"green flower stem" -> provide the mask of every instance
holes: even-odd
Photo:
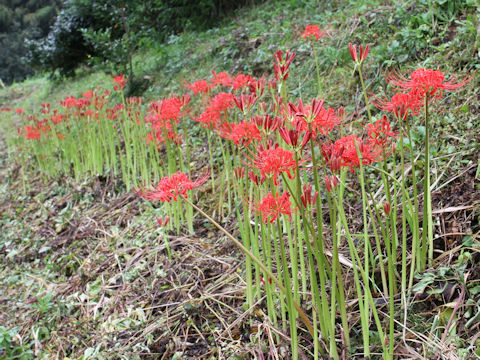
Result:
[[[295,291],[292,297],[291,286],[291,282],[289,266],[288,266],[282,228],[281,224],[280,219],[277,219],[277,238],[280,245],[281,258],[282,264],[282,271],[284,279],[284,283],[287,290],[286,295],[289,317],[290,331],[292,351],[292,360],[298,360],[298,343],[296,321],[297,317],[297,313],[295,307],[293,306],[293,302],[299,303],[295,299]],[[298,286],[298,280],[297,282],[297,288]],[[297,293],[298,295],[298,288]]]
[[[211,132],[208,128],[207,132],[208,148],[208,149],[210,164],[210,170],[212,181],[211,180],[212,188],[212,192],[215,193],[215,178],[214,165],[212,149],[212,139]]]
[[[267,238],[269,242],[273,241],[274,249],[275,260],[277,267],[277,276],[281,277],[280,276],[281,268],[280,270],[281,262],[280,256],[279,241],[276,240],[283,237],[283,233],[276,234],[276,227],[269,224],[267,227],[269,236]],[[287,324],[287,320],[286,311],[287,313],[286,305],[283,299],[280,299],[280,307],[282,319],[282,329],[286,332]],[[275,191],[275,187],[272,178],[269,182],[270,190],[274,195]],[[291,288],[288,288],[288,291],[291,292]]]
[[[332,271],[330,279],[331,284],[330,317],[330,352],[336,351],[336,346],[334,338],[335,330],[336,301],[337,287],[337,271],[338,267],[337,264],[339,261],[338,251],[338,247],[340,236],[340,231],[336,232],[337,220],[336,213],[337,215],[336,208],[331,208],[330,214],[332,231]],[[331,194],[327,193],[328,200],[330,204],[330,195]],[[344,330],[345,334],[348,334],[348,327]]]
[[[413,284],[414,272],[415,268],[421,268],[421,262],[420,257],[421,253],[418,248],[420,243],[419,234],[419,215],[418,192],[418,188],[417,183],[415,162],[415,158],[413,150],[413,144],[411,132],[410,124],[407,117],[406,122],[409,142],[410,146],[410,153],[412,173],[413,193],[414,208],[413,211],[413,223],[414,227],[412,237],[413,235],[413,242],[418,245],[414,248],[412,248],[412,260],[416,264],[411,266],[409,280],[408,284],[408,288],[411,288]]]
[[[251,251],[253,250],[251,245],[250,234],[251,230],[250,225],[249,211],[247,206],[244,200],[242,201],[243,209],[243,223],[242,240],[244,245],[247,249]],[[247,286],[246,291],[247,305],[250,309],[254,304],[253,287],[253,279],[251,258],[247,256],[246,259],[246,280]],[[234,182],[237,186],[237,191],[240,199],[244,199],[244,192],[243,188],[244,182],[239,179],[238,181]],[[242,227],[241,223],[239,227]],[[240,216],[237,217],[240,219]],[[255,255],[258,256],[258,254]],[[258,267],[258,265],[255,266]]]
[[[272,256],[271,245],[269,239],[267,236],[265,227],[262,221],[257,216],[256,223],[260,223],[262,244],[263,248],[263,260],[265,264],[267,264],[269,271],[272,272],[273,271],[272,260]],[[265,279],[264,279],[267,298],[267,306],[268,314],[273,325],[277,325],[277,315],[275,310],[273,292],[274,286],[266,275],[264,275]],[[276,339],[279,340],[279,337]]]
[[[331,332],[334,337],[334,329],[329,329],[326,324],[322,326],[322,322],[329,318],[329,309],[328,298],[326,288],[326,280],[331,278],[331,271],[330,266],[325,257],[323,230],[324,232],[322,206],[321,196],[319,195],[315,204],[316,208],[317,232],[316,237],[313,232],[312,235],[316,251],[319,255],[320,262],[318,267],[319,279],[320,280],[321,302],[316,306],[320,306],[321,310],[320,321],[322,333],[327,335]],[[321,190],[318,172],[318,165],[316,159],[313,136],[310,140],[310,146],[313,168],[313,174],[315,189],[320,194]],[[348,328],[345,331],[345,341],[348,349],[350,349],[350,340]],[[311,264],[309,269],[315,269]],[[311,126],[309,123],[309,130],[311,130]],[[333,225],[331,229],[335,229]],[[316,271],[310,271],[314,273]],[[329,332],[326,332],[327,328]],[[310,222],[313,223],[312,219]]]
[[[310,147],[312,159],[313,169],[313,175],[315,190],[319,192],[319,196],[316,203],[317,231],[317,235],[314,239],[316,240],[315,245],[318,252],[319,252],[322,263],[325,267],[328,277],[331,272],[328,262],[326,261],[324,247],[323,230],[324,232],[323,221],[323,216],[321,204],[321,200],[320,193],[321,189],[320,184],[318,173],[318,166],[315,153],[313,136],[310,140]],[[309,129],[311,132],[311,124],[309,124]]]
[[[402,304],[405,309],[406,305],[406,297],[407,285],[406,281],[407,267],[407,251],[406,222],[407,213],[406,204],[406,199],[404,194],[406,194],[405,164],[404,147],[404,141],[403,132],[401,129],[400,134],[400,144],[401,166],[401,175],[402,203],[402,240],[401,273]],[[414,267],[415,262],[413,256],[417,246],[419,246],[415,243],[415,239],[413,239],[412,246],[412,256],[411,267]]]
[[[323,87],[322,80],[320,74],[319,64],[318,59],[317,52],[315,46],[315,44],[312,40],[311,44],[313,51],[316,69],[317,83],[318,88],[317,92],[317,96],[321,96],[323,92]]]
[[[425,96],[425,167],[424,192],[424,202],[423,225],[423,241],[426,249],[428,246],[428,264],[430,267],[433,263],[433,230],[432,209],[431,190],[430,167],[430,151],[429,149],[430,145],[429,138],[430,134],[429,125],[429,108],[428,110],[429,101],[428,92]]]
[[[330,312],[328,308],[328,302],[327,295],[326,293],[322,296],[321,307],[322,313],[320,321],[321,326],[323,325],[326,330],[327,328],[329,332],[322,330],[322,336],[325,340],[330,340],[330,349],[335,349],[334,351],[330,350],[331,356],[338,356],[336,349],[335,336],[334,338],[335,330],[335,324],[332,325],[330,321]],[[309,237],[305,242],[307,249],[307,254],[309,257],[313,256],[318,264],[322,264],[321,259],[317,251],[312,248]],[[297,207],[301,209],[303,204],[298,199],[292,189],[284,174],[282,174],[283,179]],[[303,224],[306,225],[306,234],[314,234],[313,225],[306,219]],[[316,270],[313,264],[313,258],[309,260],[311,276],[313,276]],[[314,292],[319,290],[315,290],[317,286],[315,282]],[[347,318],[342,315],[342,321]],[[317,265],[320,271],[321,266]],[[345,335],[348,336],[348,330]],[[329,334],[329,338],[327,339],[327,334]],[[345,314],[346,316],[346,309]]]
[[[280,280],[265,266],[261,260],[254,256],[254,255],[251,251],[244,247],[242,243],[236,239],[225,229],[212,218],[194,204],[188,199],[182,196],[182,198],[185,202],[190,205],[197,211],[214,225],[218,229],[222,232],[240,248],[245,255],[250,257],[262,270],[266,277],[270,278],[276,285],[281,292],[287,297],[287,290]],[[305,313],[301,307],[292,298],[292,304],[298,313],[302,321],[305,325],[312,337],[314,334],[313,326]]]
[[[368,116],[370,122],[372,122],[372,118],[369,104],[367,95],[366,88],[364,82],[361,65],[358,66],[358,71],[361,83],[363,93],[365,102],[365,104]]]
[[[361,261],[349,230],[345,211],[339,197],[337,195],[337,201],[334,202],[337,209],[339,217],[344,229],[348,244],[353,267],[354,278],[356,286],[359,304],[361,322],[365,322],[370,325],[368,313],[364,311],[365,307],[364,306],[365,302],[368,302],[373,315],[383,350],[385,359],[390,359],[388,356],[388,350],[385,341],[385,336],[382,325],[378,316],[378,314],[370,289],[368,285],[370,282],[368,275],[361,266]],[[359,272],[363,279],[365,294],[365,300],[363,297],[362,292],[362,288],[358,274]],[[363,355],[367,358],[367,353]]]
[[[294,242],[294,246],[298,247],[298,251],[300,251],[301,265],[301,275],[302,283],[306,284],[307,280],[307,276],[305,266],[303,259],[303,245],[302,243],[303,237],[301,233],[300,222],[300,217],[294,217],[299,220],[295,222],[295,230],[294,237],[296,241]],[[302,192],[302,185],[300,175],[299,162],[299,158],[298,153],[296,150],[294,153],[294,158],[296,165],[296,172],[295,181],[297,193],[297,198],[300,199]],[[296,280],[298,277],[297,254],[297,248],[294,251],[295,254],[293,259],[292,270],[295,269],[295,272],[292,271],[292,275],[294,278],[294,288],[296,284],[296,300],[299,301],[298,286],[298,280]],[[300,206],[301,219],[306,221],[305,216],[305,209],[301,203]],[[308,233],[308,231],[303,231],[305,237]],[[309,241],[308,237],[305,241]]]
[[[379,223],[387,254],[388,278],[388,284],[385,275],[383,256],[376,229],[375,221],[369,205],[368,208],[375,234],[376,244],[378,251],[384,295],[389,298],[389,356],[393,359],[394,329],[394,297],[396,293],[395,262],[394,254],[396,253],[393,247],[393,242],[390,237],[391,231],[389,234],[388,229],[390,224],[389,219],[389,215],[386,215],[385,222],[385,227],[383,224],[377,207],[374,205],[375,215]],[[369,195],[373,204],[375,205],[373,194],[369,190]]]
[[[380,241],[380,236],[379,236],[374,216],[371,207],[367,204],[367,208],[370,218],[372,222],[372,227],[374,232],[375,242],[377,249],[377,255],[379,262],[383,291],[386,297],[389,293],[388,286],[384,264],[384,258],[382,248]],[[376,217],[379,223],[380,227],[380,231],[383,239],[384,239],[385,247],[387,251],[387,260],[391,251],[391,242],[384,226],[383,225],[371,191],[369,189],[368,194],[372,202]],[[376,266],[374,266],[374,271]]]
[[[359,178],[361,187],[362,199],[363,225],[364,232],[363,236],[364,240],[364,266],[363,270],[368,276],[369,272],[369,263],[370,243],[368,231],[367,209],[367,200],[365,188],[365,177],[364,172],[362,155],[358,148],[358,144],[355,142],[356,149],[359,160],[359,167],[360,173]],[[369,321],[368,321],[370,309],[367,300],[364,304],[363,314],[365,317],[361,323],[363,336],[364,350],[365,357],[368,358],[370,357],[369,341]],[[364,279],[364,286],[369,289],[370,285],[368,279]]]

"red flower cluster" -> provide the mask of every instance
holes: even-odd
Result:
[[[156,217],[157,222],[160,227],[164,227],[165,226],[169,223],[170,219],[170,217],[166,216],[163,218]]]
[[[473,76],[464,78],[464,79],[456,83],[454,77],[447,81],[445,81],[445,76],[441,71],[437,70],[419,68],[412,72],[409,80],[399,73],[390,73],[388,80],[397,89],[401,91],[407,91],[412,90],[417,91],[420,97],[427,95],[430,97],[441,98],[444,90],[449,91],[456,91],[458,90],[472,80]]]
[[[295,129],[289,129],[286,127],[279,128],[279,133],[282,139],[295,151],[303,149],[312,137],[312,132],[308,130],[304,131],[301,130],[301,125],[298,121]]]
[[[141,188],[135,191],[142,197],[150,201],[156,201],[158,200],[164,202],[177,201],[178,197],[187,197],[187,191],[204,184],[207,180],[209,175],[208,174],[192,182],[185,173],[179,171],[173,174],[169,177],[163,177],[158,184],[149,190]]]
[[[186,85],[187,88],[193,91],[194,95],[201,93],[207,94],[213,89],[218,86],[222,86],[226,87],[231,88],[235,91],[242,88],[251,87],[256,87],[258,80],[254,79],[251,75],[239,74],[232,76],[225,72],[216,73],[215,70],[212,70],[213,77],[210,81],[206,80],[200,80],[195,82],[191,84]]]
[[[369,143],[363,141],[355,135],[351,135],[340,138],[334,144],[324,144],[322,147],[322,154],[327,165],[329,165],[333,172],[339,171],[342,166],[349,167],[353,173],[354,169],[359,167],[360,163],[360,159],[357,152],[357,146],[361,157],[363,165],[369,165],[374,162],[379,160],[379,153],[378,148],[374,147]]]
[[[392,132],[390,124],[387,120],[386,116],[382,117],[384,118],[378,120],[374,123],[366,126],[368,137],[368,142],[375,146],[384,147],[390,139],[395,138],[396,134]]]
[[[290,195],[288,192],[284,192],[280,197],[277,192],[275,196],[271,193],[267,194],[260,203],[255,206],[257,213],[262,216],[262,220],[265,225],[269,222],[272,223],[282,214],[289,216],[291,221],[292,216],[292,212],[290,199]]]
[[[115,76],[114,77],[114,82],[116,85],[114,86],[114,90],[117,91],[121,91],[125,88],[126,82],[126,80],[124,74],[119,75]]]
[[[198,95],[196,94],[201,93],[207,94],[212,88],[212,86],[208,84],[209,83],[205,80],[200,80],[188,85],[187,84],[187,88],[193,91],[194,95]]]
[[[214,128],[221,124],[221,120],[224,112],[234,106],[234,95],[231,93],[227,93],[221,92],[211,99],[207,108],[199,117],[194,120],[203,123],[206,127],[210,128]]]
[[[327,32],[324,31],[319,28],[319,26],[315,25],[308,25],[303,33],[299,34],[302,35],[304,39],[311,38],[315,38],[316,42],[317,41],[321,38],[326,37],[328,36]]]
[[[283,149],[277,143],[273,146],[269,146],[265,148],[261,145],[257,148],[257,153],[251,165],[259,170],[263,181],[268,177],[272,177],[275,185],[278,185],[278,176],[282,173],[286,173],[288,177],[292,179],[295,177],[296,163],[294,159],[294,154],[290,151]]]
[[[172,121],[177,124],[185,114],[184,109],[190,100],[189,96],[178,97],[172,96],[171,97],[158,101],[152,101],[149,105],[147,116],[145,118],[145,122],[151,124],[152,132],[147,136],[147,142],[156,141],[157,146],[165,142],[165,133],[167,134],[167,138],[172,142],[178,145],[181,143],[181,134],[176,134]]]
[[[303,192],[301,196],[301,200],[304,207],[306,208],[309,206],[315,205],[317,198],[319,194],[318,191],[315,191],[312,196],[312,194],[313,186],[309,184],[304,184],[303,187]]]
[[[422,106],[422,98],[416,90],[412,90],[407,93],[397,93],[393,95],[390,101],[377,98],[375,98],[373,102],[379,109],[391,112],[395,115],[397,119],[405,120],[409,113],[413,115],[418,115]]]
[[[245,121],[238,124],[229,124],[229,127],[219,134],[224,138],[233,141],[235,145],[242,145],[246,147],[253,141],[260,141],[262,137],[259,129],[256,124],[249,122]]]
[[[278,51],[274,53],[274,65],[273,63],[274,68],[275,76],[278,81],[285,81],[289,75],[288,70],[296,54],[294,53],[290,53],[290,50],[287,50],[285,54],[285,58],[283,58],[282,50],[278,50]]]
[[[366,58],[370,50],[369,45],[366,45],[365,48],[361,45],[358,47],[358,52],[357,50],[357,46],[350,43],[348,45],[351,56],[356,65],[360,65]]]
[[[39,139],[41,138],[41,134],[38,128],[31,126],[27,126],[24,128],[19,128],[17,131],[18,135],[23,134],[23,136],[27,139],[31,140],[35,139]]]
[[[170,121],[174,121],[178,123],[180,119],[184,114],[182,111],[189,102],[191,97],[187,96],[180,97],[170,96],[172,97],[157,101],[152,101],[149,105],[148,112],[148,116],[146,117],[146,121],[152,123],[155,128],[171,128]]]
[[[335,127],[340,124],[341,121],[332,108],[325,109],[323,100],[313,99],[311,106],[304,106],[301,98],[297,107],[291,103],[288,104],[289,113],[299,121],[303,124],[301,128],[304,132],[308,128],[308,124],[310,124],[310,129],[315,137],[319,133],[326,136]]]

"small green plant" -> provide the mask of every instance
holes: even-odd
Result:
[[[11,359],[28,360],[34,358],[33,353],[26,344],[22,344],[22,337],[18,334],[19,328],[15,328],[9,329],[3,326],[0,326],[0,359],[10,360]]]

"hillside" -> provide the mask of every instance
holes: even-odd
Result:
[[[480,8],[475,1],[279,1],[251,5],[238,10],[211,29],[170,35],[165,43],[151,43],[133,55],[134,80],[82,66],[72,78],[51,79],[46,73],[0,89],[0,258],[0,359],[324,359],[352,359],[479,359],[480,294],[478,261],[480,249],[480,152],[479,55]],[[417,96],[409,104],[391,108],[396,90]],[[235,242],[240,241],[253,256],[245,256]],[[264,164],[281,150],[280,158]],[[415,80],[415,69],[424,77]]]

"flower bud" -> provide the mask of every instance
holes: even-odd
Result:
[[[385,202],[384,205],[384,210],[386,215],[390,215],[389,214],[391,210],[391,206],[389,202]]]

